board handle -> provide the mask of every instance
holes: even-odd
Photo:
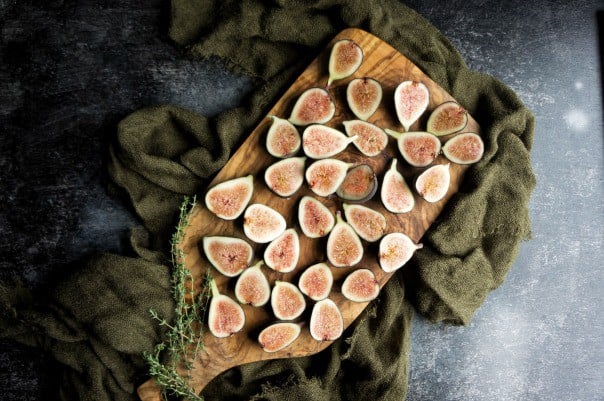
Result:
[[[137,392],[139,397],[141,401],[163,401],[162,395],[161,388],[154,379],[150,379],[138,387]]]

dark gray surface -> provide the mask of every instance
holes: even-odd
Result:
[[[408,3],[447,35],[473,69],[494,75],[513,88],[536,115],[537,125],[532,158],[538,182],[531,204],[533,240],[523,244],[518,258],[505,283],[490,295],[468,328],[430,324],[418,317],[414,320],[408,400],[602,400],[604,364],[602,302],[602,246],[604,219],[602,92],[596,12],[604,3],[592,1],[509,2],[461,1],[414,1]],[[163,103],[175,103],[207,116],[236,105],[253,86],[250,79],[229,74],[219,62],[196,62],[187,59],[166,37],[166,3],[162,1],[78,1],[22,2],[0,1],[1,36],[0,93],[0,237],[0,277],[20,276],[30,288],[39,288],[74,269],[88,254],[100,251],[124,252],[128,227],[137,224],[123,202],[104,193],[106,148],[119,120],[138,108]],[[48,400],[54,380],[47,361],[36,352],[9,342],[0,342],[0,400]]]

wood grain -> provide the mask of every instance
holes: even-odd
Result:
[[[295,101],[302,92],[311,87],[318,86],[324,87],[327,82],[327,63],[333,42],[345,38],[354,40],[364,50],[364,60],[358,71],[351,77],[333,83],[330,89],[336,103],[336,115],[327,125],[343,130],[342,121],[355,119],[345,102],[346,84],[353,78],[367,76],[376,79],[382,84],[384,95],[380,108],[368,121],[381,127],[404,131],[396,119],[393,101],[394,90],[401,81],[410,80],[423,82],[431,92],[428,110],[409,130],[423,130],[429,112],[442,102],[454,99],[408,59],[382,40],[366,32],[356,29],[347,29],[340,33],[295,81],[267,114],[288,118]],[[303,327],[301,335],[292,345],[277,353],[266,353],[259,347],[256,338],[261,329],[275,320],[268,305],[260,308],[243,306],[246,316],[246,324],[242,331],[227,338],[219,339],[212,336],[208,331],[204,332],[205,349],[193,363],[189,383],[198,393],[216,376],[232,367],[255,361],[311,355],[328,347],[332,342],[318,342],[311,337],[307,325]],[[292,197],[285,199],[275,195],[265,186],[263,176],[265,168],[277,161],[267,153],[264,142],[271,120],[264,118],[214,179],[210,186],[234,178],[252,174],[255,178],[254,194],[250,202],[268,205],[283,214],[289,227],[295,227],[300,235],[301,255],[296,269],[290,273],[278,273],[262,267],[271,283],[278,279],[295,282],[306,266],[326,260],[325,249],[326,239],[310,239],[304,236],[297,225],[297,205],[300,197],[314,194],[305,186]],[[223,235],[244,238],[241,218],[234,221],[226,221],[216,217],[202,203],[191,212],[190,221],[182,246],[186,256],[185,263],[200,284],[202,275],[210,265],[201,250],[202,237],[212,235]],[[451,163],[451,185],[445,198],[437,203],[429,204],[415,194],[416,206],[410,213],[395,215],[386,211],[377,196],[365,204],[383,213],[387,219],[387,232],[403,232],[417,243],[443,209],[448,199],[457,191],[466,167]],[[359,267],[369,268],[376,274],[380,287],[384,286],[394,273],[387,274],[381,270],[377,262],[376,244],[367,245],[364,257],[358,265],[348,268],[332,268],[335,285],[330,297],[341,308],[346,328],[360,315],[368,303],[354,303],[346,300],[339,291],[339,285],[346,274]],[[380,180],[393,157],[399,158],[399,168],[411,186],[415,177],[424,169],[408,167],[398,152],[395,139],[390,138],[390,143],[381,155],[369,158],[361,154],[351,145],[335,158],[354,163],[367,163],[373,167]],[[151,380],[139,387],[138,393],[142,401],[161,400],[159,387]],[[223,276],[213,270],[213,274],[221,291],[232,296],[233,280]],[[334,212],[341,210],[341,201],[334,197],[319,199]],[[480,127],[471,116],[464,132],[480,132]],[[265,245],[252,244],[256,253],[256,259],[261,259]],[[313,304],[310,300],[302,320],[307,322]],[[434,163],[448,163],[441,155]],[[443,143],[449,138],[443,137]]]

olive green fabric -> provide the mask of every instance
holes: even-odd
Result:
[[[221,58],[231,70],[253,76],[256,88],[241,106],[210,119],[172,105],[138,110],[119,124],[116,140],[111,147],[109,168],[114,188],[126,194],[143,225],[133,230],[132,243],[137,258],[103,254],[86,263],[79,271],[50,290],[48,296],[33,298],[24,290],[1,287],[0,300],[5,305],[0,322],[0,335],[42,349],[56,359],[60,368],[60,396],[66,400],[135,400],[135,387],[146,379],[141,355],[162,338],[160,329],[147,312],[152,307],[169,319],[173,311],[166,251],[182,196],[202,193],[209,178],[222,166],[275,100],[334,35],[347,26],[359,27],[375,34],[402,52],[467,108],[482,127],[486,148],[483,160],[469,169],[460,190],[422,240],[424,247],[385,287],[379,297],[341,339],[320,354],[311,357],[256,363],[230,370],[213,381],[203,392],[208,400],[363,400],[402,400],[406,392],[412,305],[429,320],[467,324],[488,293],[502,282],[517,253],[519,243],[531,235],[527,205],[535,183],[529,157],[535,119],[510,89],[494,78],[470,71],[448,40],[419,15],[396,1],[232,1],[172,0],[170,37],[194,58]]]

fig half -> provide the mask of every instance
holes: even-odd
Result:
[[[342,267],[353,266],[360,262],[363,256],[364,250],[363,246],[359,237],[353,228],[343,220],[339,211],[336,216],[336,224],[329,235],[327,243],[327,257],[330,263],[336,267]]]
[[[237,299],[240,303],[250,305],[257,307],[265,305],[269,300],[271,291],[269,283],[266,277],[260,268],[264,261],[260,261],[253,266],[244,270],[242,274],[238,278],[236,283],[234,292]]]
[[[336,129],[320,124],[314,124],[307,127],[304,131],[302,137],[302,146],[305,154],[309,157],[315,159],[324,159],[335,155],[343,151],[350,143],[355,141],[357,138],[356,136],[350,137]]]
[[[258,337],[258,342],[265,352],[276,352],[285,348],[291,344],[299,337],[301,330],[300,325],[292,322],[279,322],[270,325],[261,331]]]
[[[278,272],[284,273],[293,271],[297,265],[300,253],[300,247],[298,233],[292,228],[286,230],[278,237],[272,241],[270,243],[266,248],[264,254],[264,261],[268,267]]]
[[[342,294],[348,299],[354,302],[367,302],[373,300],[378,296],[380,289],[379,284],[374,274],[371,270],[362,268],[364,269],[358,269],[350,273],[343,282],[341,289]]]
[[[306,180],[310,189],[317,195],[322,196],[328,196],[334,193],[345,179],[347,170],[353,165],[336,159],[329,158],[316,161],[307,168],[305,175]]]
[[[329,93],[324,88],[314,88],[308,89],[300,95],[296,102],[290,115],[289,120],[293,125],[303,126],[316,123],[321,124],[328,122],[335,115],[335,104]]]
[[[431,133],[437,136],[442,136],[451,134],[459,131],[466,127],[468,120],[468,112],[460,105],[454,101],[448,101],[441,104],[434,109],[430,115],[427,122],[426,130]]]
[[[348,204],[344,203],[343,207],[346,220],[361,238],[369,242],[374,242],[380,239],[385,233],[387,222],[383,214],[368,207],[362,205]]]
[[[371,166],[365,164],[361,164],[350,169],[347,173],[343,181],[336,191],[336,194],[340,199],[351,202],[364,202],[372,198],[377,191],[378,184],[376,176]]]
[[[311,336],[318,341],[332,341],[337,339],[343,334],[343,318],[340,310],[336,304],[331,299],[327,298],[317,302],[314,306],[312,311],[309,325]]]
[[[394,98],[395,107],[397,116],[405,131],[409,131],[410,126],[417,121],[427,108],[429,103],[429,92],[427,87],[423,83],[414,81],[405,81],[398,85],[395,91]]]
[[[370,123],[360,120],[343,121],[346,134],[351,137],[357,136],[357,139],[353,141],[354,146],[362,153],[367,156],[371,157],[379,155],[386,147],[388,143],[388,137],[382,129]]]
[[[208,326],[210,331],[215,337],[222,338],[229,336],[240,331],[243,327],[245,323],[245,315],[243,310],[239,304],[226,295],[220,294],[214,279],[211,279],[210,284],[212,293],[212,297],[210,302],[208,316]]]
[[[305,196],[300,200],[298,212],[298,221],[303,234],[310,238],[318,238],[327,235],[332,229],[335,223],[335,218],[329,209],[318,200],[310,196]]]
[[[295,319],[301,315],[306,307],[306,302],[300,290],[294,285],[288,282],[280,281],[276,281],[271,294],[271,305],[275,316],[281,320],[291,320]]]
[[[207,209],[219,217],[225,220],[233,220],[240,216],[245,209],[251,199],[253,192],[253,176],[249,175],[244,177],[235,178],[218,184],[209,189],[205,197],[205,202]]]
[[[363,52],[359,45],[353,41],[348,39],[344,39],[336,42],[333,46],[330,55],[328,70],[329,70],[329,76],[327,84],[328,88],[333,81],[346,78],[353,74],[360,66],[363,60]]]
[[[417,249],[423,248],[422,244],[416,244],[406,235],[402,233],[390,233],[383,237],[380,243],[378,257],[381,268],[388,273],[392,272],[400,268],[407,263]]]
[[[305,164],[306,157],[293,157],[278,161],[267,168],[264,175],[266,186],[276,194],[282,197],[288,197],[297,192],[304,182]]]
[[[428,202],[433,203],[443,199],[449,189],[450,181],[450,166],[448,162],[447,164],[436,165],[428,169],[418,176],[416,180],[415,186],[418,193],[421,196]]]
[[[392,213],[406,213],[412,210],[415,205],[414,196],[401,173],[397,169],[397,159],[393,158],[391,166],[386,172],[383,179],[381,191],[381,199],[385,208]]]
[[[443,153],[447,159],[455,163],[462,164],[470,164],[478,162],[482,158],[484,151],[484,144],[480,136],[474,133],[461,133],[448,140],[443,147]]]
[[[333,277],[330,267],[325,263],[317,263],[307,268],[301,275],[299,279],[298,286],[302,293],[306,295],[313,300],[318,301],[327,298],[331,290],[333,282]]]
[[[228,277],[233,277],[239,275],[246,268],[250,265],[254,254],[253,249],[245,240],[236,237],[216,236],[203,237],[203,250],[208,260],[219,272]]]
[[[382,89],[381,85],[377,80],[368,77],[352,79],[348,84],[346,94],[347,98],[347,102],[351,110],[356,117],[361,120],[366,120],[373,115],[379,106],[382,98]]]
[[[266,138],[266,147],[268,152],[273,156],[279,158],[287,158],[297,153],[301,145],[301,138],[297,129],[290,121],[274,116],[270,116],[272,119],[272,123],[268,131]]]
[[[283,216],[275,210],[265,205],[260,204],[256,204],[249,205],[244,214],[244,218],[243,227],[245,235],[251,240],[257,243],[268,243],[281,235],[286,230],[286,222]]]
[[[387,129],[386,130],[387,133],[397,139],[397,144],[399,151],[403,157],[411,166],[418,167],[423,167],[427,166],[433,162],[439,154],[441,149],[441,144],[439,138],[434,135],[427,132],[407,132],[403,133]]]

